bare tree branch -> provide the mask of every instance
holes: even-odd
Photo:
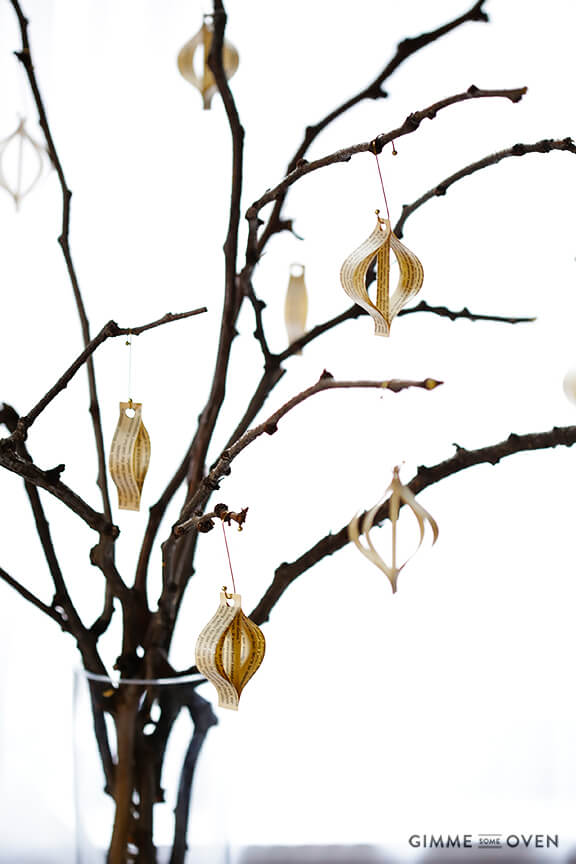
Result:
[[[512,324],[533,322],[537,319],[533,317],[516,317],[480,314],[471,312],[465,307],[459,311],[455,311],[443,306],[431,306],[422,300],[417,306],[400,309],[398,317],[424,312],[434,314],[441,317],[446,317],[453,321],[460,319],[464,319],[472,321],[487,321]],[[280,363],[299,352],[304,347],[315,339],[346,321],[353,320],[368,314],[362,307],[355,304],[322,324],[317,325],[293,342],[281,353],[273,356],[274,361]]]
[[[27,415],[21,417],[16,428],[12,434],[10,439],[25,439],[27,431],[37,418],[54,399],[58,394],[64,390],[78,371],[88,360],[98,347],[108,339],[122,335],[138,335],[147,330],[172,322],[200,314],[207,311],[206,306],[187,312],[174,314],[169,312],[161,318],[153,322],[133,328],[121,328],[113,319],[106,323],[96,337],[90,341],[84,350],[39,402],[35,405]]]
[[[486,156],[482,159],[468,165],[443,180],[410,204],[403,206],[401,216],[394,229],[396,236],[402,238],[404,226],[410,216],[425,203],[435,197],[444,196],[449,188],[456,182],[485,168],[497,164],[506,158],[523,156],[530,153],[548,153],[554,150],[571,152],[576,155],[576,146],[570,137],[562,139],[543,139],[533,144],[518,143],[511,147]]]
[[[381,134],[371,141],[364,142],[341,149],[319,159],[309,162],[302,160],[288,173],[284,179],[253,203],[246,214],[246,219],[249,221],[253,239],[260,224],[259,214],[263,207],[282,197],[290,187],[304,176],[326,166],[350,161],[353,156],[362,152],[380,153],[384,146],[390,142],[417,130],[424,119],[435,119],[439,111],[454,104],[472,99],[485,98],[506,98],[515,103],[519,102],[527,91],[526,87],[511,89],[484,90],[472,85],[468,90],[443,99],[425,108],[408,115],[403,124],[390,132]],[[247,261],[252,262],[257,260],[263,248],[264,235],[249,251]]]
[[[218,481],[224,476],[230,474],[230,464],[243,450],[263,434],[273,435],[277,430],[279,421],[295,407],[314,395],[327,390],[342,389],[358,389],[367,388],[386,389],[395,392],[414,387],[430,390],[444,383],[430,378],[420,381],[411,381],[395,379],[384,381],[336,381],[326,370],[318,382],[287,401],[265,421],[247,432],[238,440],[222,453],[215,465],[205,478],[196,495],[191,498],[182,512],[181,519],[173,528],[174,536],[180,536],[198,526],[199,518],[195,511],[204,505],[211,492],[218,488]]]
[[[561,446],[572,446],[576,441],[576,425],[566,427],[555,427],[551,431],[521,435],[511,434],[507,439],[496,444],[473,450],[458,447],[455,456],[433,466],[419,466],[417,473],[407,485],[413,493],[417,494],[432,485],[469,467],[485,463],[495,465],[502,459],[520,452],[531,451]],[[261,624],[269,620],[271,611],[285,591],[296,578],[308,570],[324,558],[344,547],[348,542],[348,526],[346,525],[335,533],[328,534],[293,562],[281,564],[276,570],[272,582],[249,617],[256,623]],[[388,501],[380,509],[374,522],[375,526],[381,524],[388,516]]]
[[[46,471],[41,469],[33,463],[20,458],[9,448],[5,446],[0,446],[0,465],[31,483],[48,491],[63,503],[89,526],[99,533],[115,538],[119,532],[115,525],[107,519],[105,515],[97,512],[70,488],[60,481],[59,476],[66,466],[60,465]],[[0,440],[0,445],[6,443]]]
[[[467,22],[486,22],[490,19],[483,9],[485,0],[478,0],[467,12],[434,30],[415,37],[405,39],[399,43],[395,54],[377,77],[354,96],[329,113],[317,123],[306,128],[304,139],[288,165],[287,176],[295,169],[304,157],[312,143],[325,128],[336,119],[364,100],[383,98],[387,95],[381,85],[389,79],[399,66],[415,53]],[[261,254],[268,241],[273,234],[286,229],[292,230],[291,220],[283,220],[280,215],[286,196],[285,190],[277,198],[259,243],[258,253],[256,253],[256,231],[249,237],[247,259],[249,261]]]
[[[43,101],[38,85],[31,56],[28,34],[28,22],[22,11],[19,0],[10,0],[17,17],[20,29],[22,48],[16,55],[24,68],[28,79],[38,113],[40,125],[44,134],[49,155],[58,177],[61,189],[63,205],[61,234],[58,240],[64,256],[81,325],[82,335],[85,347],[90,343],[90,334],[89,323],[69,245],[71,191],[68,186],[52,135]],[[98,466],[97,484],[101,492],[103,503],[104,515],[111,521],[111,509],[106,470],[106,460],[99,404],[97,392],[94,366],[91,356],[86,360],[90,398],[90,410],[95,438]]]
[[[186,476],[188,485],[187,499],[193,494],[203,477],[206,457],[226,391],[226,383],[232,343],[237,334],[236,325],[243,298],[243,294],[237,274],[238,237],[243,174],[244,130],[224,71],[222,53],[227,18],[222,0],[214,0],[214,31],[208,61],[224,105],[230,129],[232,144],[232,180],[228,230],[224,246],[225,264],[225,289],[219,341],[211,389],[205,406],[199,417],[198,425],[185,459],[166,488],[148,522],[137,569],[135,589],[144,603],[143,591],[150,554],[159,524],[166,507]],[[185,588],[192,573],[197,536],[182,537],[176,548],[169,547],[169,554],[163,557],[164,579],[158,612],[153,619],[149,637],[156,645],[164,642],[167,650],[171,637],[169,621],[173,625]]]
[[[531,323],[537,320],[536,317],[518,317],[491,315],[472,313],[465,307],[459,311],[454,311],[442,306],[432,306],[423,301],[416,306],[403,309],[397,314],[400,316],[413,314],[423,312],[430,313],[442,317],[446,317],[453,321],[463,319],[474,321],[487,321],[499,323],[513,324],[524,323]]]
[[[7,573],[4,569],[0,567],[0,578],[3,580],[21,595],[25,599],[41,611],[59,624],[64,631],[68,629],[66,619],[55,609],[42,601],[23,585]]]

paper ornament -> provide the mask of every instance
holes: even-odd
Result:
[[[26,120],[21,118],[16,129],[12,134],[0,141],[0,186],[5,189],[12,198],[17,210],[23,198],[29,194],[38,183],[43,173],[45,148],[30,135],[26,128]],[[15,174],[12,182],[8,178],[8,174]]]
[[[301,264],[291,264],[290,274],[285,303],[285,320],[289,344],[294,342],[306,332],[306,323],[308,308],[308,296],[304,277],[305,267]]]
[[[225,586],[220,593],[220,602],[216,613],[200,633],[196,646],[196,664],[199,671],[216,687],[219,707],[237,710],[240,696],[246,684],[261,665],[265,651],[265,639],[261,629],[245,615],[241,608],[241,595],[234,593],[228,593]]]
[[[400,242],[391,229],[389,219],[381,219],[377,210],[377,223],[372,233],[343,263],[340,274],[342,286],[347,295],[373,318],[375,325],[375,335],[389,336],[391,321],[411,298],[420,291],[423,280],[423,267],[418,258]],[[366,276],[371,264],[376,261],[376,303],[370,299],[366,286]],[[390,268],[390,250],[395,255],[399,268],[399,277],[397,286],[391,297],[389,288]]]
[[[433,544],[438,539],[438,525],[432,516],[417,501],[411,490],[402,484],[399,478],[399,467],[394,467],[393,472],[393,479],[384,496],[372,509],[365,514],[362,520],[362,531],[366,545],[362,544],[360,528],[360,515],[355,516],[348,526],[348,537],[356,546],[363,555],[385,573],[391,584],[393,593],[397,591],[397,580],[400,572],[421,546],[424,537],[426,521],[430,526],[433,534]],[[416,518],[420,531],[420,538],[416,550],[402,564],[398,565],[397,560],[397,525],[400,507],[401,503],[405,504],[412,512]],[[391,564],[386,564],[374,547],[370,534],[374,521],[386,498],[390,491],[388,516],[392,527],[392,541]]]
[[[178,55],[177,62],[179,70],[183,77],[197,88],[202,95],[204,109],[210,109],[212,99],[218,88],[213,74],[208,65],[208,58],[213,38],[213,24],[210,18],[205,18],[200,31],[183,46]],[[238,53],[234,46],[225,39],[222,48],[222,58],[223,68],[227,79],[231,78],[237,70],[239,61]],[[199,51],[203,52],[200,60],[196,56]]]
[[[119,418],[112,442],[109,460],[109,470],[118,492],[118,505],[120,509],[138,511],[140,507],[140,501],[144,480],[148,469],[151,449],[149,435],[142,421],[142,403],[134,403],[130,398],[129,402],[120,402],[120,411]]]
[[[567,372],[563,380],[563,390],[568,400],[574,404],[576,404],[576,369],[574,368]]]

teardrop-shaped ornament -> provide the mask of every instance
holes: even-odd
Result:
[[[219,707],[237,710],[240,696],[246,684],[262,663],[265,651],[265,638],[260,628],[245,616],[241,608],[241,595],[234,593],[228,593],[224,587],[220,594],[220,604],[215,614],[201,632],[196,643],[196,664],[199,671],[216,687]]]
[[[30,193],[39,181],[43,173],[44,165],[45,148],[27,132],[25,118],[21,118],[15,131],[0,142],[0,187],[4,188],[12,198],[17,211],[22,199]],[[15,175],[12,183],[8,178],[8,174]]]
[[[360,247],[353,251],[343,263],[340,274],[342,286],[347,295],[373,318],[375,325],[375,335],[389,336],[391,323],[393,319],[412,297],[419,292],[423,282],[423,267],[417,256],[401,243],[392,230],[388,219],[381,219],[377,210],[377,222],[373,231]],[[366,277],[371,264],[376,261],[376,303],[371,300],[366,287]],[[399,273],[398,283],[394,292],[390,297],[390,250],[398,261]]]
[[[208,65],[208,60],[213,38],[213,24],[210,18],[205,18],[201,28],[182,48],[178,55],[177,62],[179,70],[183,77],[192,84],[202,93],[203,107],[206,110],[210,109],[212,99],[218,88],[213,74]],[[239,58],[236,48],[226,40],[224,40],[222,50],[222,64],[227,79],[231,78],[238,68]],[[199,51],[203,52],[201,57],[196,56]]]
[[[306,270],[303,264],[291,264],[290,274],[285,303],[285,321],[289,345],[305,334],[308,308],[308,298],[304,275]],[[296,353],[301,354],[301,350]]]
[[[426,523],[431,527],[434,544],[437,540],[439,532],[437,523],[431,515],[417,500],[413,492],[406,486],[402,484],[399,478],[399,469],[396,465],[393,471],[393,477],[383,499],[363,515],[362,520],[359,514],[352,519],[348,526],[348,538],[368,560],[385,573],[392,587],[392,592],[396,593],[398,576],[404,567],[418,550],[423,542]],[[414,552],[399,565],[397,559],[397,526],[400,508],[403,504],[413,513],[419,528],[419,542]],[[389,492],[388,515],[392,528],[392,540],[391,563],[387,564],[376,550],[370,536],[371,530]],[[364,534],[365,546],[360,538]]]
[[[133,402],[130,398],[129,402],[120,402],[120,412],[110,451],[109,470],[118,492],[118,505],[120,509],[139,511],[141,494],[145,477],[148,470],[151,449],[149,435],[142,421],[142,404]]]

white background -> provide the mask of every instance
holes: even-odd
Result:
[[[574,695],[574,452],[562,450],[513,456],[496,467],[475,467],[428,490],[420,498],[441,525],[437,546],[428,543],[403,573],[396,597],[381,574],[355,551],[346,548],[292,585],[266,625],[267,657],[236,715],[221,718],[219,772],[234,766],[224,798],[229,835],[233,844],[374,843],[409,861],[409,833],[559,833],[564,856],[576,841],[576,707]],[[562,394],[562,376],[576,363],[574,199],[575,157],[570,153],[513,158],[462,182],[409,219],[404,240],[425,264],[424,300],[488,314],[539,316],[533,325],[475,324],[418,314],[395,321],[390,340],[375,339],[366,317],[324,336],[291,361],[266,413],[316,380],[325,367],[340,379],[436,376],[447,383],[436,391],[327,393],[296,409],[271,436],[240,456],[219,497],[232,507],[250,506],[246,531],[229,536],[244,607],[252,609],[281,561],[290,561],[381,496],[397,463],[407,481],[419,466],[451,457],[454,443],[471,448],[576,422],[576,409]],[[207,394],[220,308],[231,157],[227,123],[217,96],[210,113],[175,68],[176,53],[200,25],[202,6],[193,2],[27,0],[32,46],[53,132],[73,196],[71,243],[94,334],[110,317],[127,327],[206,304],[209,314],[152,331],[135,340],[132,396],[141,402],[154,449],[140,514],[117,513],[119,566],[129,580],[148,511],[179,463]],[[573,87],[574,4],[563,0],[489,0],[490,24],[469,24],[410,59],[386,85],[390,99],[364,103],[323,133],[310,152],[317,157],[399,126],[408,113],[468,88],[530,87],[524,101],[479,100],[448,108],[381,156],[391,214],[463,165],[515,143],[576,133]],[[467,8],[463,0],[333,3],[228,2],[229,36],[242,60],[232,84],[247,135],[244,209],[279,179],[305,128],[374,78],[402,38],[439,25]],[[0,583],[0,861],[29,848],[70,847],[73,830],[71,715],[74,645],[47,619]],[[60,192],[52,171],[16,212],[7,193],[0,196],[1,276],[0,397],[24,414],[82,349],[60,247]],[[381,195],[373,156],[365,154],[301,180],[285,207],[303,241],[286,234],[273,239],[255,279],[274,350],[284,348],[283,303],[290,262],[306,264],[311,327],[348,306],[337,277],[343,260],[370,232]],[[40,467],[66,462],[65,481],[99,507],[84,374],[80,374],[30,431],[29,447]],[[0,565],[49,601],[50,583],[19,480],[5,473],[0,479]],[[227,571],[220,534],[204,537],[175,643],[174,664],[190,666],[197,633],[214,610]],[[95,537],[44,495],[59,554],[81,614],[89,621],[98,611],[103,583],[87,557]],[[20,44],[10,5],[0,4],[0,137],[8,136],[23,113],[35,138],[41,136],[14,52]],[[246,308],[233,354],[227,404],[210,462],[237,421],[261,373],[252,313]],[[127,384],[127,351],[121,338],[103,345],[96,358],[105,433],[109,445]],[[119,652],[115,627],[104,647],[109,661]],[[150,597],[159,593],[156,553]]]

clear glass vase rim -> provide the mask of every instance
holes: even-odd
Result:
[[[188,683],[199,682],[201,675],[188,674],[167,678],[150,679],[136,678],[125,678],[108,676],[90,672],[82,668],[76,668],[76,674],[89,680],[98,682],[107,683],[113,686],[126,685],[141,685],[152,686],[156,685],[160,686],[184,684]]]

